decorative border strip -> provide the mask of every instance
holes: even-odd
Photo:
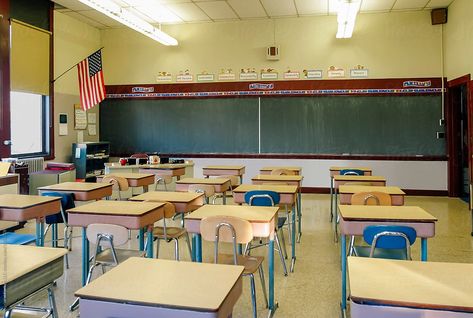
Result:
[[[411,88],[407,89],[341,89],[319,90],[286,90],[264,91],[228,91],[206,92],[187,92],[165,93],[135,93],[113,94],[107,94],[106,97],[111,99],[134,98],[175,98],[198,97],[213,97],[236,96],[261,96],[296,95],[309,96],[318,95],[356,95],[379,94],[437,94],[442,92],[442,88]]]

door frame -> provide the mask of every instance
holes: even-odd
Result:
[[[11,139],[10,132],[10,24],[9,20],[10,12],[10,0],[0,0],[0,156],[4,158],[9,157],[11,153],[11,149],[9,145],[5,145],[3,141]]]
[[[448,169],[448,195],[451,197],[456,197],[460,195],[460,179],[464,177],[460,174],[459,163],[459,158],[458,154],[459,150],[459,144],[455,137],[456,136],[455,131],[458,127],[457,117],[455,115],[455,111],[453,103],[453,97],[451,93],[451,89],[462,85],[466,85],[467,99],[467,106],[468,142],[469,174],[469,182],[471,183],[473,173],[472,146],[473,131],[472,127],[473,103],[472,83],[470,74],[466,74],[466,75],[456,78],[447,82],[446,106],[445,110],[447,145]]]

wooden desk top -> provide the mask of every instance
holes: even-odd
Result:
[[[246,167],[241,165],[241,166],[223,165],[217,165],[213,166],[207,166],[202,168],[204,169],[221,170],[240,170],[245,168]]]
[[[124,173],[118,172],[120,173],[112,173],[110,174],[97,176],[97,178],[111,177],[116,176],[122,177],[128,179],[142,179],[152,177],[154,178],[154,174],[135,173]]]
[[[189,164],[185,164],[185,163],[183,164],[151,164],[140,166],[141,169],[160,169],[169,170],[187,168],[185,167],[192,166]]]
[[[361,176],[353,175],[336,175],[333,177],[335,181],[384,181],[385,183],[386,179],[387,178],[380,176],[364,176],[366,175]]]
[[[252,223],[269,223],[276,215],[277,217],[278,207],[261,207],[257,206],[237,205],[214,205],[208,204],[199,208],[185,217],[185,219],[192,220],[200,220],[206,217],[218,215],[233,216],[241,218],[247,220]]]
[[[260,174],[262,175],[257,175],[250,180],[255,181],[298,181],[298,182],[302,181],[303,177],[304,176],[298,175],[268,175]]]
[[[365,172],[369,172],[373,170],[372,169],[367,167],[352,167],[354,166],[345,167],[333,166],[329,168],[330,171],[334,171],[349,170],[360,170]]]
[[[75,182],[65,182],[58,184],[40,187],[37,189],[44,191],[60,191],[81,192],[88,192],[113,186],[112,184],[102,183]]]
[[[164,202],[142,202],[120,201],[103,200],[99,200],[94,202],[82,205],[74,208],[67,211],[68,213],[87,214],[113,215],[132,216],[140,216],[156,210],[164,206]]]
[[[416,206],[380,206],[346,205],[339,205],[340,215],[345,221],[391,221],[395,222],[398,221],[421,222],[434,222],[438,219],[421,208]]]
[[[265,190],[272,191],[276,192],[280,194],[286,193],[295,194],[297,193],[298,187],[295,185],[282,185],[262,184],[258,185],[248,184],[242,184],[237,187],[232,191],[239,193],[243,192],[244,193],[255,190]]]
[[[0,244],[0,285],[10,282],[34,270],[59,258],[63,256],[67,253],[67,249],[61,248],[55,248],[41,247],[26,245],[10,245]]]
[[[205,195],[202,193],[186,192],[164,191],[151,191],[129,198],[129,201],[142,201],[173,202],[187,203]]]
[[[230,179],[226,178],[184,178],[175,182],[178,184],[199,184],[218,185],[222,185],[228,182],[230,182]]]
[[[156,306],[207,311],[217,311],[224,301],[243,272],[244,267],[242,266],[201,263],[132,257],[77,291],[74,295],[80,298]]]
[[[429,262],[407,261],[357,257],[348,257],[348,264],[349,280],[352,300],[356,302],[367,301],[378,304],[430,309],[441,309],[445,310],[473,312],[473,264]]]
[[[23,209],[55,201],[61,200],[61,197],[53,197],[33,195],[8,194],[2,194],[4,195],[0,195],[0,208],[17,209]]]
[[[405,195],[405,191],[404,193],[399,187],[391,186],[385,186],[387,187],[379,186],[374,186],[344,185],[340,185],[339,187],[339,191],[337,191],[341,194],[343,193],[350,194],[362,192],[371,192],[373,191],[386,193],[392,195]]]
[[[300,172],[302,169],[301,167],[293,166],[268,166],[258,169],[261,171],[272,171],[278,169],[283,169],[296,171]]]

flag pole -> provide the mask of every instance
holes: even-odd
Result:
[[[52,79],[51,83],[55,83],[55,81],[56,81],[68,72],[75,67],[83,60],[85,59],[82,59],[82,60],[72,66],[62,73],[57,77],[53,80]],[[101,48],[95,51],[91,54],[89,56],[97,52],[102,50],[103,49],[105,48],[103,47],[101,47]]]

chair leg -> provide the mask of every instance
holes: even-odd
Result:
[[[288,257],[285,239],[283,230],[282,229],[282,228],[277,231],[280,232],[282,244],[283,246],[283,250],[284,258],[287,259]]]
[[[88,285],[90,282],[92,275],[93,271],[97,265],[98,264],[93,264],[90,268],[88,273],[85,285]]]
[[[175,244],[175,258],[178,262],[180,260],[179,251],[179,240],[176,238],[174,238]]]
[[[185,236],[186,241],[189,252],[189,254],[191,258],[191,259],[193,262],[192,257],[192,251],[189,235],[190,234],[186,233]]]
[[[350,239],[348,254],[348,256],[350,256],[354,255],[354,250],[355,236],[351,236]]]
[[[275,239],[278,251],[278,253],[280,257],[283,267],[284,276],[287,276],[288,274],[286,265],[284,257],[282,253],[282,252],[279,240],[278,234],[277,230],[275,234]]]
[[[256,299],[255,281],[254,276],[253,274],[250,274],[250,281],[251,291],[252,303],[253,317],[256,318],[257,318],[257,314]]]
[[[58,313],[55,298],[52,286],[50,286],[47,291],[48,291],[48,297],[49,305],[51,309],[51,316],[54,318],[59,318]]]
[[[266,306],[267,309],[269,307],[268,302],[267,292],[266,287],[264,273],[263,267],[261,264],[258,269],[260,277],[260,281],[262,286],[263,293]]]
[[[166,182],[165,181],[163,182],[165,191],[168,191]]]
[[[70,247],[70,238],[68,234],[69,230],[68,226],[66,225],[65,224],[64,231],[64,249],[65,247],[68,251]],[[66,265],[66,269],[69,269],[69,265],[68,252],[65,256]]]
[[[160,244],[160,240],[158,237],[156,240],[157,245],[156,250],[156,258],[159,258],[159,252]]]

